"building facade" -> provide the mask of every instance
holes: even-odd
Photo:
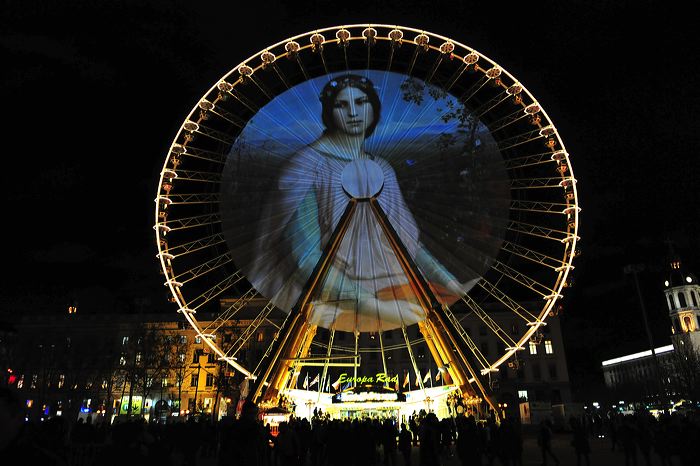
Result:
[[[667,398],[677,398],[683,395],[683,382],[679,383],[679,378],[683,378],[684,366],[690,373],[700,371],[700,361],[698,357],[700,351],[700,286],[695,275],[682,269],[680,260],[675,259],[670,262],[670,270],[663,289],[671,326],[670,331],[671,344],[654,348],[655,359],[651,349],[610,359],[602,362],[604,381],[608,388],[637,401],[656,401],[662,393]],[[687,384],[695,384],[690,379]]]
[[[247,380],[209,350],[201,336],[178,314],[101,315],[83,314],[72,308],[58,315],[34,315],[15,318],[11,326],[3,327],[3,361],[13,376],[5,381],[16,387],[26,401],[28,415],[33,418],[56,415],[103,416],[110,419],[119,415],[138,415],[161,418],[201,415],[216,418],[236,411],[239,400],[247,394]],[[515,414],[520,400],[561,403],[570,401],[571,397],[563,340],[558,317],[553,315],[518,355],[482,379],[496,403],[507,404]],[[293,388],[305,388],[330,392],[341,376],[372,376],[385,372],[399,391],[416,390],[418,381],[400,329],[376,334],[360,334],[361,365],[357,372],[350,368],[330,367],[325,380],[321,381],[322,367],[302,367],[293,380]],[[256,321],[257,314],[266,304],[266,300],[254,299],[243,309],[224,321],[216,319],[237,300],[221,299],[221,313],[197,316],[203,331],[242,365],[252,371],[268,361],[265,357],[286,315],[275,308],[264,320]],[[425,387],[440,386],[446,382],[444,374],[436,365],[417,325],[407,327],[416,365]],[[463,328],[489,361],[506,352],[502,341],[474,315],[459,315]],[[493,309],[488,311],[496,323],[515,337],[525,332],[525,322],[516,320],[513,314]],[[354,347],[354,334],[336,331],[334,345]],[[329,330],[318,328],[318,337],[322,342]],[[385,351],[380,351],[379,338]]]

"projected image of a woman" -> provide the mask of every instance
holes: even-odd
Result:
[[[420,243],[418,226],[403,197],[394,170],[386,160],[365,151],[365,140],[372,135],[380,122],[381,104],[373,83],[365,77],[349,74],[328,81],[321,93],[323,133],[310,144],[293,154],[283,169],[276,190],[268,201],[258,226],[255,256],[246,275],[260,293],[270,298],[276,306],[288,311],[296,304],[351,199],[358,201],[336,253],[316,295],[312,296],[313,310],[310,320],[314,324],[339,330],[363,332],[385,330],[415,323],[426,318],[410,286],[409,281],[374,211],[366,200],[372,197],[376,199],[406,251],[440,302],[452,303],[466,292],[474,283],[460,283]]]

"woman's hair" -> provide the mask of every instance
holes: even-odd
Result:
[[[322,105],[322,121],[327,131],[332,131],[337,129],[334,123],[333,117],[333,113],[336,97],[342,90],[348,87],[353,87],[360,90],[366,94],[373,109],[374,117],[372,122],[368,127],[365,133],[365,138],[369,137],[374,131],[379,121],[380,117],[381,104],[377,93],[371,80],[365,77],[349,74],[331,80],[325,85],[321,93],[320,98]]]

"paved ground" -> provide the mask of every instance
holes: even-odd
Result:
[[[609,439],[595,439],[590,441],[592,451],[590,456],[591,466],[625,466],[624,454],[619,450],[611,451]],[[570,444],[571,436],[566,434],[555,434],[552,441],[552,448],[553,452],[560,462],[560,466],[577,466],[575,453]],[[524,440],[523,466],[538,466],[543,464],[541,454],[536,442],[536,436],[532,434],[526,434]],[[461,466],[457,457],[453,456],[442,460],[441,466]],[[207,458],[198,460],[198,466],[213,466],[217,463],[212,459]],[[418,448],[414,448],[412,458],[412,466],[419,466]],[[659,458],[652,453],[651,465],[660,465]],[[637,465],[646,466],[642,457],[638,453]],[[674,457],[671,462],[675,466],[680,466],[679,459]],[[493,466],[501,466],[498,460],[494,460]],[[403,466],[403,462],[400,457],[397,465]],[[550,458],[548,465],[554,465]],[[484,460],[484,465],[488,464]]]
[[[606,439],[596,439],[590,439],[591,451],[590,458],[592,466],[625,466],[624,453],[620,450],[612,451],[610,441]],[[552,448],[553,452],[560,462],[560,466],[577,466],[575,451],[570,444],[572,436],[565,434],[555,434],[552,441]],[[542,466],[542,457],[534,434],[530,435],[525,434],[524,442],[523,466]],[[455,456],[442,462],[442,466],[460,466],[460,462]],[[652,453],[651,465],[661,465],[659,458]],[[638,454],[636,463],[640,466],[646,466],[642,457]],[[411,466],[419,466],[417,451],[414,452],[415,460]],[[673,466],[680,465],[678,458],[673,458]],[[549,458],[548,465],[554,465],[553,461]],[[500,466],[499,462],[495,459],[494,466]]]

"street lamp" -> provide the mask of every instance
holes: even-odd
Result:
[[[631,264],[624,267],[624,273],[633,277],[642,315],[642,318],[651,352],[653,363],[654,376],[662,406],[662,410],[665,414],[667,405],[666,400],[666,393],[662,382],[660,366],[653,341],[652,335],[649,324],[644,300],[641,291],[637,274],[645,270],[644,264]]]

